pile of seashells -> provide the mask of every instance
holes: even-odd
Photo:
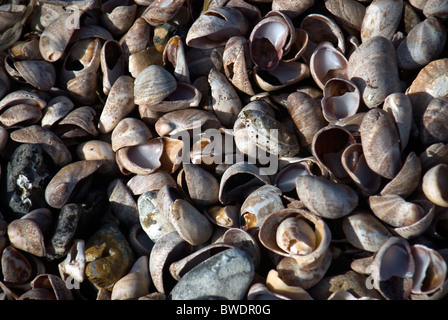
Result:
[[[76,299],[101,300],[130,299],[298,299],[302,300],[351,299],[421,300],[445,298],[448,292],[448,52],[446,45],[448,0],[95,0],[0,0],[0,206],[0,298],[10,300]]]

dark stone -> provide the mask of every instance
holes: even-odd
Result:
[[[44,161],[44,157],[41,149],[38,145],[32,144],[23,144],[17,147],[7,165],[5,181],[6,186],[2,187],[2,198],[7,207],[6,217],[10,220],[20,218],[32,210],[47,206],[44,195],[45,189],[51,178],[51,175]]]
[[[228,249],[211,257],[197,265],[182,277],[169,294],[168,298],[174,300],[203,300],[208,299],[239,300],[243,300],[254,277],[254,266],[252,260],[244,251],[237,249]]]
[[[74,239],[83,210],[80,204],[69,203],[63,206],[60,211],[54,232],[49,245],[47,249],[47,258],[52,259],[60,258],[66,255],[72,244]]]

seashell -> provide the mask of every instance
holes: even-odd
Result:
[[[427,2],[426,0],[423,9],[423,13],[426,17],[430,17],[432,16],[440,18],[446,21],[447,17],[448,3],[444,0],[428,0]]]
[[[300,143],[301,146],[306,147],[311,145],[314,136],[320,129],[324,127],[324,119],[322,113],[322,109],[314,99],[306,93],[298,92],[294,92],[288,95],[286,106],[298,132]]]
[[[297,176],[308,175],[327,176],[326,170],[317,162],[315,158],[311,156],[312,157],[298,158],[292,158],[287,160],[283,159],[287,164],[283,166],[280,159],[279,165],[280,167],[279,171],[275,177],[273,185],[277,187],[284,193],[286,193],[295,190],[296,185],[295,180]]]
[[[143,229],[139,222],[132,226],[129,231],[129,239],[130,245],[135,253],[139,256],[149,256],[151,250],[154,245],[154,243],[148,236]]]
[[[246,38],[242,36],[235,36],[230,38],[226,43],[223,54],[223,64],[224,72],[229,81],[239,90],[249,95],[254,95],[255,93],[251,82],[250,73],[253,62],[249,55],[249,51],[248,42]]]
[[[402,166],[401,155],[401,150],[399,142],[399,138],[395,123],[391,116],[385,111],[378,108],[374,108],[367,112],[362,121],[360,128],[361,141],[364,154],[367,164],[374,172],[388,179],[393,179],[400,170]]]
[[[163,54],[157,51],[155,47],[148,47],[129,56],[129,60],[128,67],[129,71],[134,78],[137,78],[140,73],[146,68],[151,65],[155,64],[156,65],[163,66]]]
[[[157,198],[158,196],[156,192],[148,191],[139,196],[137,203],[139,214],[139,218],[140,224],[142,228],[149,238],[155,243],[166,234],[170,233],[175,231],[174,227],[169,220],[167,216],[164,215],[157,203]],[[169,186],[172,187],[177,187],[175,186]]]
[[[440,289],[443,285],[445,281],[447,272],[447,266],[445,261],[441,255],[437,251],[420,244],[411,245],[411,252],[415,265],[415,269],[411,294],[411,299],[414,299],[413,295],[429,295]]]
[[[177,82],[176,89],[163,100],[160,103],[152,105],[146,105],[146,109],[147,108],[154,112],[163,112],[165,113],[173,111],[185,109],[193,107],[198,107],[202,98],[202,94],[195,86],[185,83]]]
[[[70,97],[80,104],[86,105],[90,105],[95,102],[97,97],[96,94],[96,89],[97,85],[96,78],[96,72],[87,72],[72,79],[67,82],[67,90],[69,91]]]
[[[329,0],[325,2],[325,6],[329,12],[333,15],[338,23],[347,31],[352,34],[356,34],[356,33],[361,31],[362,24],[364,16],[366,11],[366,7],[357,1],[351,0],[346,1],[340,0]]]
[[[101,17],[101,21],[106,28],[110,31],[112,35],[117,36],[123,35],[132,25],[134,21],[137,11],[137,4],[129,4],[129,1],[115,0],[108,0],[103,3],[101,7],[102,13]]]
[[[279,275],[285,283],[291,286],[299,286],[305,289],[310,288],[322,279],[329,267],[331,259],[331,255],[328,249],[330,242],[331,234],[329,229],[325,222],[319,217],[309,213],[308,211],[299,209],[283,209],[268,216],[260,228],[259,235],[260,242],[268,249],[284,257],[277,265],[276,269]],[[280,247],[279,240],[287,244],[286,250]]]
[[[151,283],[149,272],[149,262],[147,256],[142,256],[134,263],[133,270],[135,267],[138,271],[131,270],[130,272],[115,283],[112,289],[111,300],[134,300],[146,295],[149,294],[149,290]]]
[[[135,260],[134,254],[126,239],[117,226],[109,223],[102,226],[87,240],[85,253],[87,263],[85,273],[88,280],[97,288],[101,288],[110,290],[116,282],[129,272]]]
[[[311,75],[318,86],[319,86],[323,91],[328,80],[332,78],[341,78],[345,79],[347,75],[348,62],[344,55],[338,50],[329,42],[323,42],[318,45],[313,52],[310,58],[310,69]]]
[[[51,207],[61,209],[68,201],[72,201],[76,196],[80,196],[83,192],[79,188],[83,185],[84,192],[89,191],[86,187],[91,180],[92,174],[100,168],[102,164],[102,160],[81,160],[69,164],[60,169],[53,177],[45,189],[45,197],[46,201]]]
[[[286,62],[280,61],[276,69],[270,70],[262,70],[256,66],[253,71],[255,79],[256,84],[263,90],[268,91],[273,91],[281,89],[301,81],[302,80],[308,78],[310,74],[310,70],[308,65],[294,61]]]
[[[358,203],[358,194],[353,189],[346,185],[333,182],[322,177],[312,176],[298,176],[296,179],[296,191],[299,198],[311,212],[319,216],[330,219],[336,219],[347,215],[354,210]]]
[[[434,206],[430,201],[424,200],[417,200],[407,201],[396,195],[388,195],[384,196],[369,196],[369,205],[375,215],[384,222],[394,227],[393,231],[397,234],[407,239],[414,238],[420,235],[428,229],[434,217]]]
[[[344,181],[350,178],[342,164],[341,157],[345,149],[350,145],[356,142],[352,134],[346,128],[336,125],[329,125],[322,128],[317,132],[315,134],[311,146],[311,151],[313,155],[323,168],[328,171],[331,177],[339,181]]]
[[[295,29],[291,20],[288,16],[280,11],[270,11],[266,16],[255,25],[249,37],[249,52],[253,62],[260,70],[275,70],[283,56],[288,53],[295,38]]]
[[[405,161],[402,168],[394,178],[388,183],[384,186],[380,193],[382,195],[398,195],[402,197],[402,198],[406,198],[412,194],[417,188],[420,182],[421,175],[422,171],[421,162],[420,160],[414,152],[410,152]]]
[[[211,236],[212,232],[212,226],[206,217],[202,214],[192,205],[187,201],[179,196],[175,190],[165,186],[158,192],[157,201],[159,206],[163,212],[163,214],[167,217],[178,233],[180,237],[189,243],[194,246],[205,243]]]
[[[12,3],[8,5],[6,4],[5,4],[0,7],[0,15],[2,19],[2,22],[0,26],[0,30],[3,31],[14,26],[14,24],[22,18],[26,10],[26,6],[24,5]]]
[[[72,278],[80,283],[85,280],[85,268],[86,264],[85,249],[85,241],[81,239],[74,239],[73,243],[71,247],[68,251],[66,257],[63,261],[58,264],[58,268],[61,278],[65,281],[67,281],[67,278],[71,276]]]
[[[348,80],[340,78],[331,78],[325,84],[323,90],[324,95],[321,101],[322,113],[325,119],[330,123],[334,123],[342,119],[352,116],[357,113],[360,102],[360,92],[354,83]]]
[[[358,210],[343,218],[342,227],[345,235],[350,244],[357,248],[371,252],[377,252],[388,239],[393,236],[385,226],[373,215],[369,212],[365,211]]]
[[[103,90],[104,94],[108,95],[112,86],[118,78],[124,74],[124,65],[125,67],[124,53],[122,47],[118,41],[112,40],[107,40],[103,45],[101,51],[101,57],[100,64],[103,75]]]
[[[410,100],[408,96],[400,92],[401,93],[393,93],[386,97],[382,109],[390,113],[393,117],[397,126],[399,136],[400,140],[401,150],[403,151],[406,147],[408,143],[413,123],[412,110],[412,105]]]
[[[272,3],[272,11],[279,11],[284,12],[290,19],[294,18],[298,16],[310,8],[314,5],[314,0],[298,1],[273,0]]]
[[[56,300],[73,300],[73,296],[71,291],[67,288],[66,284],[59,276],[52,274],[42,274],[34,278],[32,282],[32,289],[45,289],[51,293],[55,296]]]
[[[292,300],[288,298],[279,294],[273,292],[268,289],[267,286],[261,283],[255,283],[250,286],[250,287],[247,293],[247,300]]]
[[[80,160],[102,160],[103,162],[102,166],[98,170],[99,173],[104,173],[111,172],[115,166],[115,154],[110,143],[104,141],[98,140],[91,140],[80,143],[76,148],[76,154]]]
[[[422,189],[425,195],[430,201],[436,205],[443,207],[448,207],[448,199],[446,187],[444,182],[448,174],[448,165],[444,164],[438,164],[430,169],[424,174],[422,182]]]
[[[16,219],[9,223],[7,231],[8,237],[12,246],[16,248],[32,254],[39,257],[43,257],[46,256],[46,250],[44,240],[44,236],[41,229],[37,223],[31,220],[27,219]]]
[[[245,162],[239,162],[232,165],[225,170],[220,182],[219,199],[220,202],[225,205],[237,200],[244,198],[244,191],[247,191],[248,187],[261,186],[271,183],[269,176],[263,174],[263,173],[256,165]]]
[[[348,60],[348,77],[359,89],[364,103],[370,108],[376,107],[383,103],[385,99],[389,94],[397,92],[402,92],[398,72],[398,67],[396,61],[396,55],[394,47],[391,41],[383,37],[374,37],[366,40],[353,52]],[[364,64],[366,55],[370,61],[369,65]]]
[[[142,18],[144,18],[147,23],[152,26],[156,26],[161,25],[173,19],[176,15],[185,2],[184,0],[156,0],[151,3],[145,10],[142,14]]]
[[[164,143],[162,138],[153,138],[144,143],[134,146],[122,147],[116,151],[116,160],[120,170],[123,174],[127,175],[131,173],[140,174],[148,174],[153,172],[161,167],[161,158],[164,148]]]
[[[186,39],[186,44],[192,48],[207,49],[214,48],[225,45],[228,39],[234,36],[245,36],[248,29],[248,23],[241,11],[235,8],[217,7],[219,8],[210,9],[204,12],[194,21],[187,34]]]
[[[152,134],[147,125],[143,121],[136,118],[128,117],[121,119],[112,131],[111,138],[111,147],[114,152],[124,147],[135,146],[146,142],[152,138]]]
[[[159,136],[174,136],[184,132],[184,131],[191,132],[196,132],[195,130],[201,131],[209,129],[218,129],[221,125],[219,119],[210,112],[198,109],[185,109],[179,110],[168,112],[158,119],[155,125],[155,129]]]
[[[17,300],[56,300],[56,297],[48,290],[42,288],[38,288],[36,289],[32,289],[27,291],[18,297],[17,296]]]
[[[27,127],[13,131],[10,135],[10,138],[14,141],[22,143],[27,143],[36,144],[40,146],[51,158],[55,164],[59,167],[67,165],[72,161],[72,157],[68,149],[55,133],[49,130],[37,125],[32,125]]]
[[[112,214],[117,218],[121,226],[127,229],[129,229],[134,225],[139,223],[139,215],[136,201],[134,200],[133,195],[124,182],[121,179],[117,178],[112,180],[108,186],[107,191],[108,198]]]
[[[186,60],[186,55],[184,45],[181,37],[176,35],[170,38],[167,43],[164,49],[163,54],[163,63],[165,66],[169,63],[174,67],[173,74],[178,81],[184,83],[190,84],[190,77],[188,64]]]
[[[164,171],[170,174],[172,174],[178,170],[183,160],[183,153],[185,147],[183,137],[181,140],[173,138],[167,137],[163,137],[159,138],[162,139],[164,144],[163,152],[161,158],[161,165],[160,170]]]
[[[238,96],[236,91],[231,84],[224,74],[220,72],[214,68],[212,68],[209,73],[208,80],[211,88],[212,104],[212,108],[218,119],[224,126],[228,127],[232,127],[238,115],[242,108],[242,104]]]
[[[12,246],[8,246],[2,251],[1,261],[3,280],[10,283],[16,284],[20,284],[25,283],[31,280],[32,274],[32,267],[30,261],[18,250]]]
[[[129,56],[142,51],[146,49],[150,40],[150,26],[141,16],[135,19],[132,25],[122,38],[121,37],[120,43],[123,49],[123,53],[127,56]],[[148,39],[148,42],[142,41],[142,39]]]
[[[285,283],[283,279],[279,275],[278,271],[271,269],[268,273],[266,279],[266,287],[272,292],[276,294],[282,295],[284,297],[294,300],[313,300],[313,298],[308,294],[306,290],[298,286],[291,286]]]
[[[165,185],[176,186],[177,184],[173,177],[167,173],[163,171],[159,171],[146,175],[136,175],[129,179],[126,185],[132,191],[134,195],[141,195],[146,192],[157,191],[161,189]]]
[[[423,112],[422,124],[419,129],[420,133],[420,140],[424,145],[428,145],[441,142],[442,143],[448,142],[448,129],[445,124],[445,120],[447,116],[446,110],[448,103],[446,99],[433,98],[429,103],[424,113]]]
[[[150,274],[154,285],[158,292],[165,293],[170,292],[173,286],[174,279],[166,277],[170,274],[168,269],[171,263],[177,261],[190,254],[192,251],[192,246],[182,239],[177,232],[172,232],[167,234],[158,240],[151,251],[149,259],[149,264]]]
[[[13,62],[13,67],[18,74],[18,79],[23,78],[25,82],[30,84],[37,89],[46,91],[51,89],[55,85],[56,79],[56,70],[53,64],[46,61],[40,60],[26,60],[22,61],[17,61]]]
[[[39,48],[41,55],[46,61],[50,62],[54,62],[60,59],[63,55],[67,47],[74,32],[75,28],[66,28],[67,22],[72,14],[73,13],[68,11],[62,13],[55,19],[46,26],[43,32],[40,37],[39,44]]]
[[[92,72],[96,73],[100,65],[101,57],[101,41],[97,38],[89,38],[85,39],[81,39],[75,42],[68,52],[64,60],[61,72],[61,81],[65,82]]]
[[[27,34],[24,36],[25,40],[20,40],[15,43],[9,48],[11,56],[15,59],[20,60],[44,60],[40,53],[39,48],[39,37],[35,34]]]
[[[225,233],[213,242],[216,243],[224,243],[244,251],[252,260],[256,269],[259,265],[261,257],[260,254],[260,249],[258,241],[249,233],[241,229],[237,228],[230,228],[223,232]]]
[[[221,227],[228,228],[238,228],[239,226],[240,215],[239,214],[239,208],[234,205],[228,205],[224,206],[220,205],[214,205],[204,210],[204,214],[212,223]]]
[[[304,30],[308,35],[308,43],[305,51],[302,56],[305,62],[309,63],[311,57],[317,46],[323,42],[329,42],[337,49],[344,54],[346,50],[345,43],[345,39],[342,31],[338,24],[331,18],[321,14],[312,13],[305,16],[300,23],[300,29]]]
[[[216,254],[225,250],[234,248],[234,246],[230,244],[224,243],[212,243],[197,250],[185,257],[181,259],[170,264],[169,270],[173,278],[178,281],[189,271],[195,267],[195,266]]]
[[[254,110],[245,108],[241,110],[238,115],[238,119],[234,124],[235,143],[237,147],[242,153],[251,154],[252,148],[255,146],[271,154],[282,156],[294,156],[299,152],[300,146],[295,135],[282,123],[267,113],[259,110]]]
[[[94,123],[94,118],[96,111],[92,107],[84,106],[76,108],[67,114],[64,119],[62,119],[54,129],[54,132],[62,139],[68,139],[73,138],[90,136],[95,137],[99,134]]]
[[[38,94],[24,90],[17,90],[10,93],[3,97],[0,101],[0,110],[18,104],[27,104],[36,106],[40,108],[40,109],[44,109],[47,105],[46,101],[41,98]]]
[[[112,131],[122,119],[135,109],[134,98],[134,81],[132,77],[123,75],[118,78],[114,83],[108,96],[100,117],[98,124],[98,127],[101,133],[107,133]]]
[[[240,210],[241,224],[242,222],[241,229],[246,231],[253,230],[260,227],[265,219],[272,213],[285,208],[281,198],[282,193],[280,189],[271,185],[264,185],[249,194],[242,204]]]
[[[7,130],[3,127],[0,127],[0,153],[4,149],[7,143],[9,138],[9,134]]]
[[[184,163],[177,176],[177,184],[184,190],[187,195],[193,202],[201,207],[209,206],[218,203],[219,186],[219,182],[211,173],[200,167],[195,165]]]
[[[419,156],[421,163],[422,169],[422,173],[426,173],[431,168],[438,164],[448,164],[448,144],[437,143],[431,145],[424,150]]]
[[[366,161],[363,151],[362,144],[356,143],[351,145],[346,148],[341,156],[341,161],[344,168],[357,187],[359,188],[362,194],[367,196],[371,195],[376,194],[380,187],[381,181],[381,176],[371,170]]]
[[[446,239],[447,237],[446,221],[448,216],[448,211],[446,208],[440,207],[436,208],[434,217],[427,231],[427,234],[436,239]]]
[[[6,109],[0,116],[0,123],[6,127],[13,127],[19,125],[24,126],[34,124],[38,122],[42,117],[42,113],[40,108],[36,106],[32,105],[24,104],[17,104]]]
[[[442,21],[434,17],[430,17],[418,24],[409,32],[407,36],[400,44],[397,49],[397,58],[399,69],[412,70],[422,68],[430,62],[436,59],[441,54],[446,42],[446,31],[443,27]],[[428,50],[429,46],[432,50]]]
[[[413,108],[413,114],[416,124],[420,122],[425,110],[429,103],[434,98],[439,98],[443,99],[447,95],[445,83],[446,79],[446,74],[448,71],[448,58],[433,60],[421,69],[411,84],[406,91],[406,93],[411,100]]]
[[[391,40],[397,30],[403,11],[403,1],[401,0],[386,1],[382,0],[375,0],[367,6],[360,31],[361,33],[361,38],[362,42],[377,36],[381,36]]]
[[[135,104],[139,105],[143,104],[147,105],[149,104],[153,105],[159,103],[173,92],[176,88],[176,81],[173,75],[172,75],[162,67],[158,65],[150,65],[141,72],[136,78],[134,84]]]
[[[378,290],[385,299],[392,300],[406,300],[410,296],[413,284],[413,278],[415,270],[415,264],[412,256],[410,244],[405,239],[398,237],[392,237],[387,240],[377,252],[372,263],[370,268],[374,286],[376,290]]]
[[[62,96],[57,96],[50,100],[43,111],[44,113],[41,120],[41,127],[48,129],[57,122],[62,119],[74,108],[74,104],[68,97]]]

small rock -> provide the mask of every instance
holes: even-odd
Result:
[[[238,249],[228,249],[207,259],[196,266],[182,277],[169,294],[168,298],[174,300],[195,300],[218,299],[239,300],[243,299],[249,287],[254,276],[254,266],[251,258],[245,252]]]
[[[142,228],[148,236],[154,243],[158,241],[161,237],[171,232],[175,231],[173,225],[169,222],[168,218],[164,216],[157,205],[157,192],[148,191],[139,196],[137,203],[138,207],[140,224]]]
[[[129,271],[135,261],[134,253],[126,239],[117,226],[113,224],[105,224],[87,241],[85,253],[87,264],[85,272],[88,279],[98,288],[107,289],[111,289],[115,283]]]
[[[82,206],[78,204],[70,203],[63,206],[60,211],[56,225],[56,227],[50,242],[50,246],[47,250],[47,257],[51,259],[63,257],[67,252],[71,246],[76,232],[78,227],[78,224],[82,214]]]
[[[51,178],[50,173],[44,161],[41,147],[34,144],[22,144],[16,149],[7,165],[6,174],[6,188],[3,188],[2,196],[9,208],[10,220],[20,218],[33,209],[46,206],[44,194],[45,188]]]

